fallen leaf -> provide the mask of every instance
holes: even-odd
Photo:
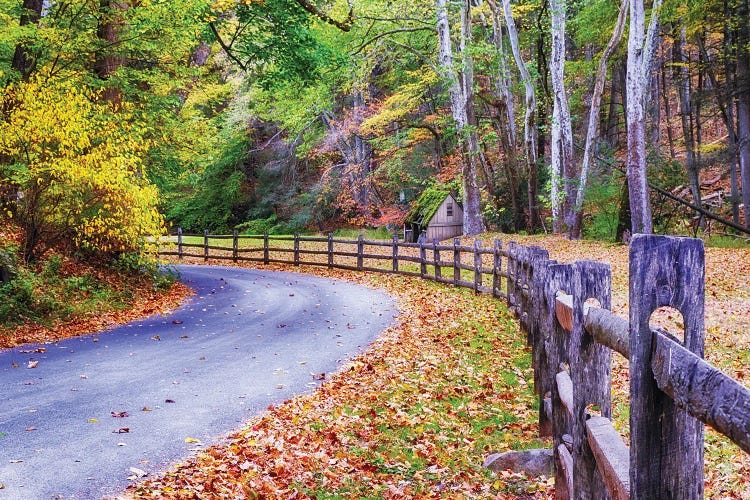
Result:
[[[143,407],[141,411],[148,412],[148,411],[152,411],[152,409],[146,406],[147,407]]]
[[[29,426],[25,428],[25,431],[32,431],[37,430],[37,427],[35,426]]]
[[[312,375],[314,380],[325,380],[326,376],[326,374],[324,373],[315,374],[313,373]]]
[[[113,431],[111,432],[118,434],[129,433],[130,431],[128,427],[122,427],[124,428],[120,428]]]
[[[13,362],[12,365],[13,368],[17,368],[20,366],[17,363]]]
[[[117,418],[124,418],[129,416],[129,415],[126,411],[116,412],[112,411],[111,414],[112,417]]]
[[[99,420],[95,418],[91,418],[86,421],[89,423],[98,423],[99,421]]]
[[[27,369],[32,369],[37,367],[39,363],[39,361],[29,361],[27,367]]]
[[[149,474],[141,469],[135,467],[131,467],[130,466],[129,471],[139,478],[145,477]]]
[[[175,403],[175,401],[171,399],[167,399],[166,398],[165,403]]]
[[[185,437],[185,443],[189,443],[188,444],[192,443],[201,444],[201,442],[199,439],[191,437],[187,437],[186,439]]]
[[[183,324],[183,321],[179,320],[173,320],[172,323],[176,325]]]

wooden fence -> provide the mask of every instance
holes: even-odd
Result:
[[[160,255],[176,256],[180,259],[187,257],[230,260],[234,262],[248,261],[266,264],[277,263],[319,266],[338,269],[388,273],[420,277],[447,284],[470,288],[480,293],[487,293],[503,298],[507,296],[502,287],[508,276],[502,269],[502,258],[508,255],[502,248],[499,240],[495,240],[493,247],[483,247],[481,240],[475,240],[472,246],[462,245],[459,238],[455,238],[452,244],[444,245],[436,241],[432,243],[411,243],[400,241],[395,235],[391,241],[379,241],[365,240],[361,234],[357,240],[336,239],[330,234],[326,237],[293,236],[251,235],[212,235],[206,230],[202,235],[184,233],[178,228],[175,243],[170,245],[170,250],[160,249]],[[211,244],[212,240],[231,241],[231,246]],[[204,239],[202,243],[185,243],[187,237]],[[245,242],[258,242],[255,246],[244,246]]]
[[[702,359],[704,346],[704,253],[702,240],[661,236],[634,235],[630,245],[629,321],[615,315],[610,310],[611,274],[609,265],[587,260],[564,265],[549,259],[547,250],[510,243],[505,250],[497,239],[491,248],[483,248],[478,240],[471,246],[462,246],[457,238],[451,245],[367,241],[361,237],[355,241],[328,238],[252,236],[212,236],[205,232],[203,245],[183,243],[180,230],[175,251],[165,251],[161,255],[286,263],[410,275],[470,288],[504,298],[517,315],[531,347],[535,391],[539,396],[539,434],[553,437],[556,497],[582,499],[694,499],[703,497],[703,472],[704,422],[750,453],[750,391]],[[630,361],[630,447],[625,444],[611,423],[611,358],[613,350]],[[684,317],[684,341],[648,325],[653,311],[664,306],[675,307]],[[262,240],[262,247],[239,248],[241,239]],[[210,246],[209,239],[232,239],[232,247]],[[302,248],[304,243],[312,243],[325,248]],[[286,242],[286,246],[271,247],[271,241]],[[483,277],[491,276],[491,286],[485,286]],[[368,247],[380,248],[380,253],[368,253]],[[408,269],[405,263],[419,267],[419,272]],[[353,260],[354,264],[341,262],[341,258]],[[198,247],[202,253],[189,252]]]

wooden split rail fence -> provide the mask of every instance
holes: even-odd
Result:
[[[611,274],[610,265],[589,260],[564,265],[550,259],[547,250],[510,243],[505,250],[497,239],[492,248],[483,248],[477,239],[473,246],[462,246],[457,238],[451,245],[375,241],[304,237],[238,236],[212,236],[205,232],[203,245],[184,243],[178,230],[176,251],[162,251],[161,255],[286,263],[417,276],[503,297],[518,317],[531,348],[535,391],[539,396],[539,434],[553,437],[556,498],[587,499],[695,499],[703,497],[703,472],[704,422],[750,453],[750,390],[703,360],[704,338],[704,253],[702,240],[662,236],[635,235],[630,244],[629,297],[629,321],[611,313]],[[613,351],[629,360],[630,447],[626,445],[611,423],[611,358]],[[683,315],[684,341],[648,325],[653,312],[663,306],[673,307]],[[262,247],[239,248],[242,239],[262,240]],[[210,246],[209,239],[232,239],[232,247]],[[291,241],[291,247],[270,247],[272,241]],[[324,248],[302,249],[302,243],[324,244]],[[367,247],[379,247],[382,253],[366,253]],[[403,262],[419,266],[419,271],[410,270]],[[484,285],[483,276],[490,275],[491,286]],[[350,259],[357,264],[339,262],[340,257]],[[356,247],[348,251],[335,249],[341,246]],[[189,252],[196,248],[204,249],[201,254]],[[467,272],[474,280],[464,279]]]

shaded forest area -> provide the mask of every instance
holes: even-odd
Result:
[[[190,230],[262,232],[326,231],[342,227],[400,227],[411,203],[426,189],[448,189],[462,197],[465,235],[479,234],[488,228],[511,232],[551,232],[613,240],[633,232],[697,233],[726,228],[685,205],[679,199],[731,221],[736,227],[750,226],[750,169],[750,24],[748,0],[684,2],[525,0],[414,1],[344,0],[12,1],[0,0],[0,175],[4,225],[19,234],[22,260],[32,262],[51,248],[112,257],[144,250],[144,238],[178,225]]]

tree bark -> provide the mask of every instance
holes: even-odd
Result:
[[[507,63],[507,56],[503,42],[502,29],[500,17],[502,15],[495,0],[488,0],[491,11],[493,34],[493,43],[495,47],[499,65],[499,74],[493,76],[494,85],[495,105],[498,110],[497,128],[499,133],[501,147],[503,152],[503,164],[508,184],[508,190],[511,201],[511,208],[513,212],[513,229],[517,231],[523,228],[524,219],[520,201],[520,193],[519,168],[517,150],[517,138],[515,120],[515,107],[512,93],[510,89],[509,74]]]
[[[36,56],[28,45],[23,43],[20,43],[16,46],[12,62],[12,67],[20,73],[23,80],[27,82],[30,76],[36,68]],[[19,25],[24,26],[37,23],[41,17],[44,2],[41,0],[24,0],[23,2]]]
[[[661,0],[655,0],[652,10],[652,15],[648,36],[644,33],[645,23],[644,0],[631,0],[630,5],[630,23],[628,47],[627,80],[627,170],[632,229],[634,233],[649,234],[653,232],[651,207],[647,182],[646,148],[645,141],[646,136],[645,99],[649,79],[649,73],[653,44],[652,36],[655,31]]]
[[[686,168],[692,196],[695,204],[701,206],[699,168],[696,157],[693,114],[693,107],[691,103],[691,87],[690,62],[685,52],[685,28],[683,24],[679,34],[675,36],[673,55],[675,63],[675,71],[678,82],[681,121],[686,155]]]
[[[551,197],[553,220],[553,232],[560,233],[568,226],[573,223],[572,209],[575,198],[575,181],[579,175],[573,161],[573,153],[572,128],[570,112],[564,81],[565,52],[566,9],[564,0],[550,0],[551,20],[552,56],[550,64],[550,70],[553,89],[553,115],[551,153],[552,160],[551,185]]]
[[[526,108],[524,122],[524,147],[527,168],[529,216],[528,225],[530,230],[534,230],[540,224],[537,190],[537,157],[538,135],[536,120],[537,104],[533,81],[523,59],[520,51],[518,35],[509,0],[502,0],[504,13],[510,44],[525,90],[525,102]]]
[[[121,89],[110,80],[117,70],[125,64],[126,60],[122,54],[120,47],[122,31],[125,25],[124,13],[129,8],[126,2],[114,0],[100,0],[99,6],[97,36],[99,40],[100,46],[96,53],[96,59],[94,65],[94,70],[97,76],[104,83],[104,88],[100,96],[102,100],[117,104],[122,100]]]
[[[462,1],[460,15],[461,33],[459,41],[459,54],[462,64],[461,71],[456,71],[453,62],[453,53],[447,9],[447,0],[437,0],[436,5],[439,48],[439,65],[449,86],[451,109],[456,126],[462,160],[463,204],[463,235],[472,236],[480,234],[486,230],[481,215],[481,199],[477,176],[478,165],[482,158],[474,120],[473,99],[473,68],[471,56],[468,52],[467,47],[471,40],[471,8],[469,0]]]
[[[737,50],[737,68],[736,72],[737,84],[737,123],[738,155],[741,174],[742,188],[742,199],[744,207],[744,225],[750,229],[750,45],[750,0],[738,0],[737,17],[739,28],[736,44]]]

